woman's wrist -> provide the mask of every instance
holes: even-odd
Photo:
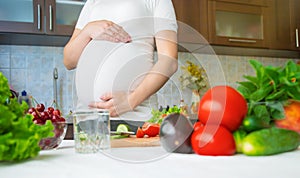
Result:
[[[128,95],[128,102],[130,106],[131,110],[132,110],[138,106],[139,104],[143,102],[143,100],[141,96],[143,95],[137,93],[139,92],[136,90],[132,92]]]
[[[89,23],[83,28],[82,33],[83,36],[86,40],[91,41],[93,39],[91,31],[89,25],[90,27]]]

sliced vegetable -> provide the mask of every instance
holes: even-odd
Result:
[[[158,124],[150,123],[146,123],[142,128],[142,130],[144,134],[149,136],[150,137],[154,137],[158,135],[160,130],[160,125]]]
[[[126,132],[130,131],[130,127],[126,124],[119,124],[117,127],[116,131],[117,133]]]
[[[136,137],[139,138],[143,138],[145,134],[143,130],[139,127],[138,128],[136,132]]]

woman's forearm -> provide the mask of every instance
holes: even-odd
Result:
[[[69,42],[68,42],[64,48],[64,57],[63,61],[66,68],[70,70],[76,68],[79,58],[82,52],[86,46],[91,40],[91,39],[87,33],[86,34],[84,30],[80,30],[76,29],[75,30],[72,37]]]
[[[129,99],[130,105],[134,108],[144,101],[146,99],[159,90],[169,79],[177,70],[178,66],[177,55],[178,54],[177,47],[177,36],[175,32],[171,31],[165,31],[160,33],[156,39],[156,43],[158,56],[158,60],[151,70],[146,76],[139,86],[134,90],[134,92],[129,95]]]
[[[129,97],[130,105],[134,108],[144,101],[146,99],[159,90],[169,79],[176,71],[178,65],[176,60],[172,59],[159,59],[161,60],[157,62],[153,68],[147,75],[142,82],[134,91]]]

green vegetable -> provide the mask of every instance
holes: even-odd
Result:
[[[127,132],[130,131],[130,127],[126,124],[119,124],[117,127],[116,132],[118,133],[119,131],[119,133],[123,132]]]
[[[49,137],[54,135],[53,130],[54,128],[51,121],[47,121],[45,125],[37,125],[33,123],[32,118],[33,116],[26,113],[28,106],[25,101],[21,104],[18,103],[17,99],[10,99],[11,94],[9,88],[8,82],[4,75],[0,71],[0,161],[18,161],[30,158],[37,156],[37,155],[40,150],[38,143],[42,138]]]
[[[268,117],[267,119],[259,118],[258,118],[254,116],[247,116],[243,119],[242,126],[242,127],[245,131],[250,132],[261,129],[270,127],[269,121]]]
[[[238,153],[242,153],[243,143],[243,139],[246,137],[247,133],[247,132],[241,129],[236,130],[234,133],[233,131],[233,136],[235,141],[236,147],[236,152]]]
[[[155,123],[161,124],[164,118],[168,115],[172,113],[181,113],[181,108],[175,105],[174,106],[169,108],[165,108],[160,111],[161,110],[154,110],[153,108],[152,113],[152,117],[146,122]]]
[[[238,82],[239,85],[237,89],[244,97],[248,103],[248,116],[254,117],[258,119],[264,120],[266,122],[271,123],[275,120],[284,118],[284,109],[283,107],[288,99],[300,100],[300,66],[291,60],[287,61],[284,66],[280,67],[268,66],[263,66],[259,61],[253,60],[249,61],[256,73],[256,76],[243,76],[247,80],[242,82]]]
[[[243,140],[242,151],[245,154],[251,156],[256,156],[271,155],[285,152],[294,150],[298,148],[300,141],[300,136],[297,132],[290,130],[273,127],[269,128],[263,129],[249,133]]]

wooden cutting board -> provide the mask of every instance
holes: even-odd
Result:
[[[136,136],[130,136],[127,138],[115,139],[111,140],[111,147],[113,148],[130,147],[145,147],[160,146],[160,142],[159,137],[160,136],[154,137],[136,138]]]

